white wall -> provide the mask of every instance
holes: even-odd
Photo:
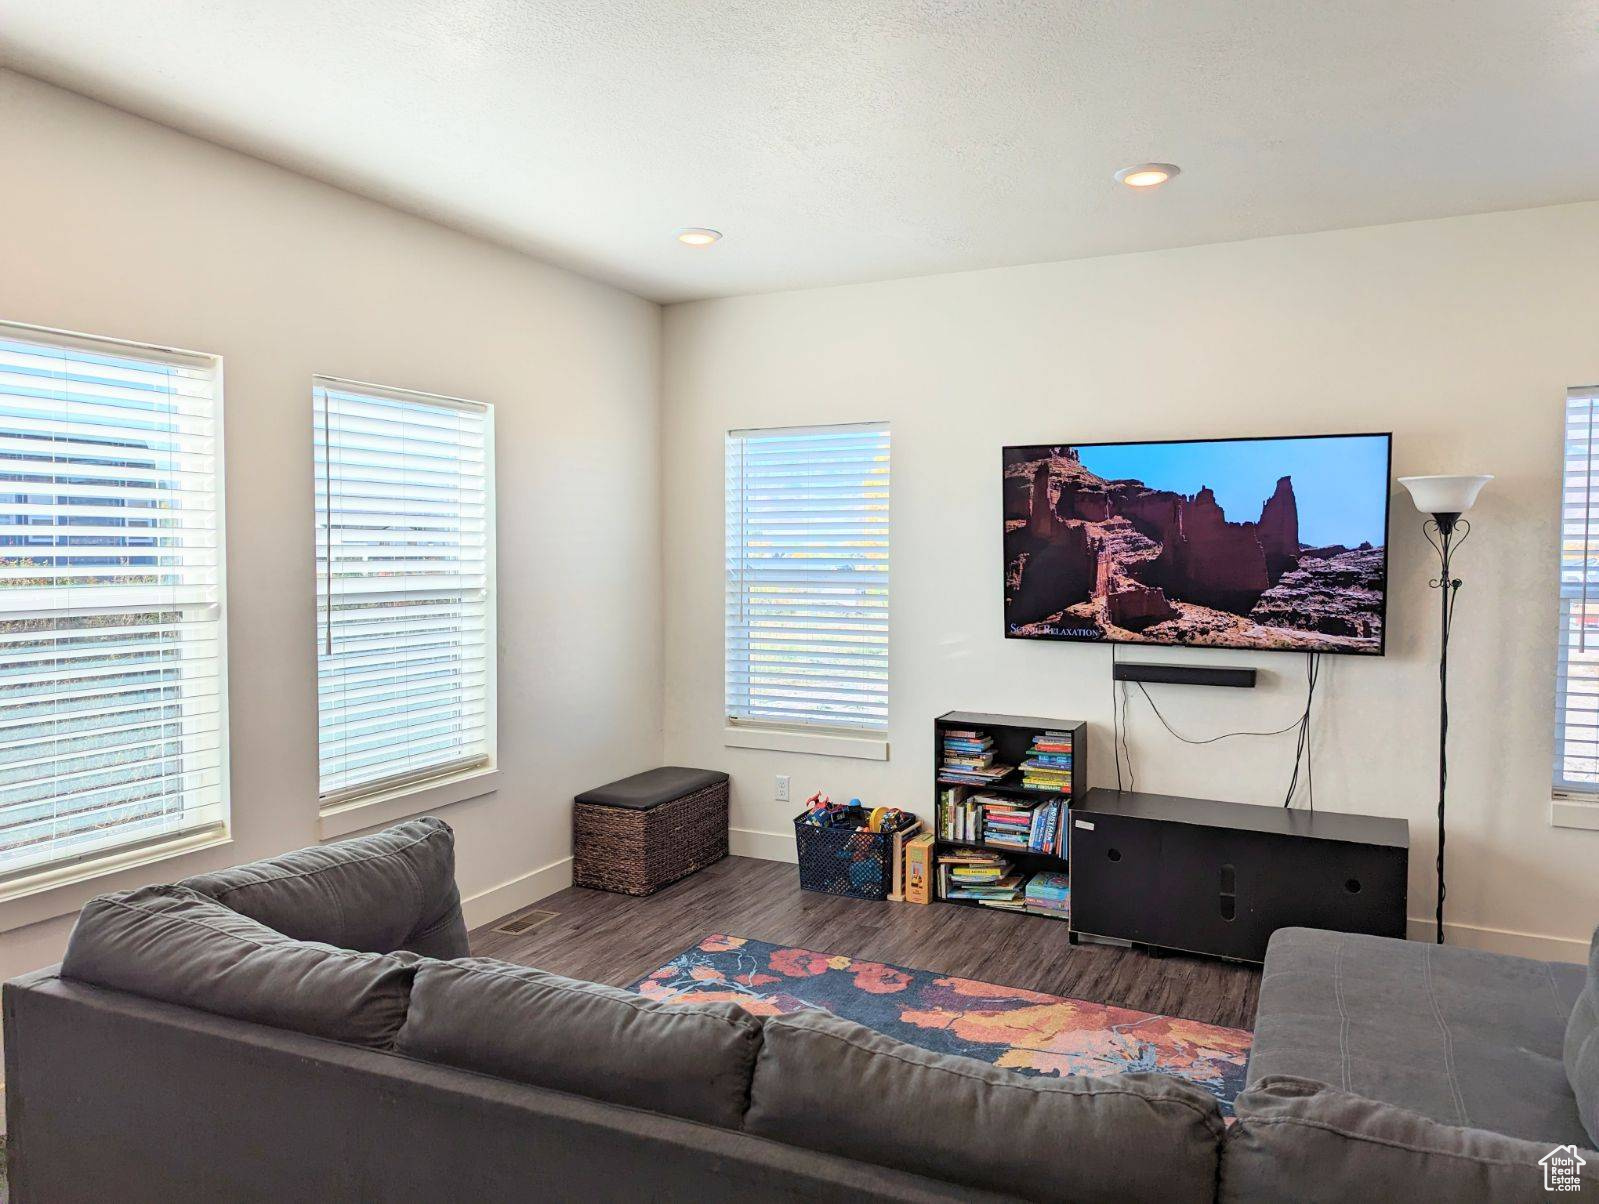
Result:
[[[1599,914],[1599,833],[1549,826],[1556,517],[1564,388],[1599,381],[1599,204],[1582,205],[676,306],[666,310],[663,450],[666,509],[666,752],[669,761],[731,770],[737,847],[782,856],[792,848],[791,805],[772,802],[774,773],[792,773],[796,802],[814,789],[930,811],[931,718],[952,707],[1088,720],[1093,784],[1113,783],[1109,649],[1002,639],[999,447],[1014,443],[1393,430],[1396,474],[1494,472],[1457,565],[1462,578],[1453,660],[1453,776],[1448,847],[1452,940],[1505,950],[1579,959]],[[893,422],[891,759],[888,764],[724,748],[722,734],[722,449],[727,428],[875,419]],[[1431,921],[1435,848],[1436,600],[1418,516],[1395,486],[1389,650],[1385,659],[1324,658],[1315,731],[1317,807],[1405,817],[1412,831],[1410,916]],[[1135,695],[1130,730],[1140,789],[1268,804],[1283,799],[1293,737],[1190,748],[1174,742]],[[1149,650],[1148,658],[1258,666],[1264,684],[1253,692],[1163,687],[1156,697],[1178,729],[1190,735],[1288,724],[1302,705],[1303,659],[1282,654]]]
[[[438,812],[457,829],[459,882],[476,919],[521,905],[569,881],[570,797],[576,791],[660,762],[659,309],[650,303],[3,70],[0,74],[0,318],[206,351],[224,356],[233,845],[0,908],[0,978],[56,960],[78,904],[90,894],[264,856],[317,842],[310,377],[317,372],[482,400],[497,407],[500,789]]]
[[[796,800],[814,789],[928,809],[931,717],[955,706],[1085,718],[1093,725],[1092,779],[1111,782],[1108,650],[1001,639],[998,447],[1013,442],[1394,429],[1396,472],[1493,471],[1461,562],[1450,849],[1453,940],[1573,958],[1599,915],[1599,834],[1547,825],[1560,408],[1565,386],[1599,379],[1599,205],[1585,205],[679,306],[665,312],[665,411],[657,409],[661,314],[638,299],[2,70],[0,77],[0,318],[217,352],[225,358],[234,844],[41,899],[0,905],[0,976],[53,961],[82,896],[265,855],[316,841],[309,376],[319,372],[477,398],[498,406],[501,790],[441,812],[459,831],[462,892],[502,911],[564,883],[573,791],[662,760],[662,603],[664,598],[666,760],[732,770],[738,848],[783,856],[793,804],[771,802],[772,774],[793,773]],[[724,748],[721,733],[721,434],[733,427],[878,418],[894,422],[893,755],[887,764]],[[1400,496],[1394,510],[1389,656],[1325,660],[1317,735],[1317,805],[1408,817],[1412,824],[1412,916],[1431,915],[1434,602],[1417,517]],[[1270,804],[1286,785],[1290,739],[1181,747],[1135,701],[1131,735],[1140,787]],[[1174,722],[1191,734],[1288,723],[1299,704],[1301,661],[1274,655],[1152,650],[1149,657],[1257,665],[1266,680],[1254,693],[1165,689],[1158,695]]]

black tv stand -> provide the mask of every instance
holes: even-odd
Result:
[[[1408,863],[1408,826],[1405,820],[1099,789],[1074,802],[1070,818],[1072,933],[1113,938],[1158,950],[1182,951],[1256,962],[1263,960],[1268,939],[1280,927],[1302,926],[1394,937],[1405,937]]]

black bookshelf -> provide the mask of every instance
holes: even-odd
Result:
[[[959,711],[951,711],[934,719],[934,770],[933,821],[931,826],[935,839],[935,860],[946,849],[982,850],[1004,856],[1024,872],[1069,872],[1069,812],[1087,791],[1087,725],[1083,721]],[[1020,766],[1036,736],[1047,731],[1071,734],[1071,786],[1069,792],[1049,792],[1023,787],[1021,770],[1016,769],[994,784],[973,785],[946,781],[942,775],[944,734],[950,730],[976,730],[993,738],[996,763]],[[945,795],[952,790],[957,803],[974,794],[993,795],[1035,805],[1057,800],[1063,804],[1059,841],[1062,852],[1055,854],[1018,849],[1007,845],[946,838],[943,833]],[[989,907],[976,900],[942,898],[942,874],[935,869],[934,884],[939,902],[1065,922],[1065,918],[1040,913]]]

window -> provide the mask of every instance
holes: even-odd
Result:
[[[1599,386],[1569,389],[1566,404],[1561,525],[1561,546],[1556,691],[1555,792],[1578,794],[1599,794],[1599,482],[1594,481],[1599,447]]]
[[[314,382],[318,620],[319,789],[324,807],[400,790],[491,764],[493,753],[494,624],[492,513],[492,410],[486,405],[318,377]]]
[[[225,829],[227,803],[219,364],[210,357],[0,324],[0,881],[45,873],[157,842]]]
[[[726,440],[726,704],[729,723],[884,733],[888,723],[890,433],[886,423],[735,431]]]

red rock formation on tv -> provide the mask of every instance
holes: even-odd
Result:
[[[1208,486],[1191,498],[1178,498],[1175,521],[1160,535],[1161,550],[1149,571],[1151,580],[1174,596],[1205,606],[1245,614],[1271,585],[1265,553],[1254,523],[1229,523]]]
[[[1106,595],[1108,617],[1113,625],[1132,631],[1141,631],[1153,624],[1176,618],[1180,615],[1161,589],[1130,583],[1114,589]]]
[[[1290,477],[1284,476],[1279,479],[1272,495],[1265,503],[1258,525],[1258,537],[1265,555],[1269,579],[1275,585],[1285,572],[1297,565],[1301,552],[1298,524],[1298,508]]]
[[[1069,605],[1090,600],[1095,588],[1098,556],[1084,523],[1058,523],[1048,497],[1048,467],[1041,467],[1034,481],[1025,529],[1029,549],[1021,553],[1015,588],[1009,592],[1007,606],[1015,622],[1035,622]]]
[[[1275,648],[1345,647],[1370,651],[1380,646],[1385,554],[1382,548],[1305,547],[1300,544],[1298,506],[1290,476],[1280,478],[1256,521],[1230,522],[1208,486],[1192,496],[1154,489],[1137,480],[1106,480],[1085,469],[1073,447],[1023,449],[1005,468],[1006,623],[1014,634],[1108,637],[1166,643],[1210,643]]]

